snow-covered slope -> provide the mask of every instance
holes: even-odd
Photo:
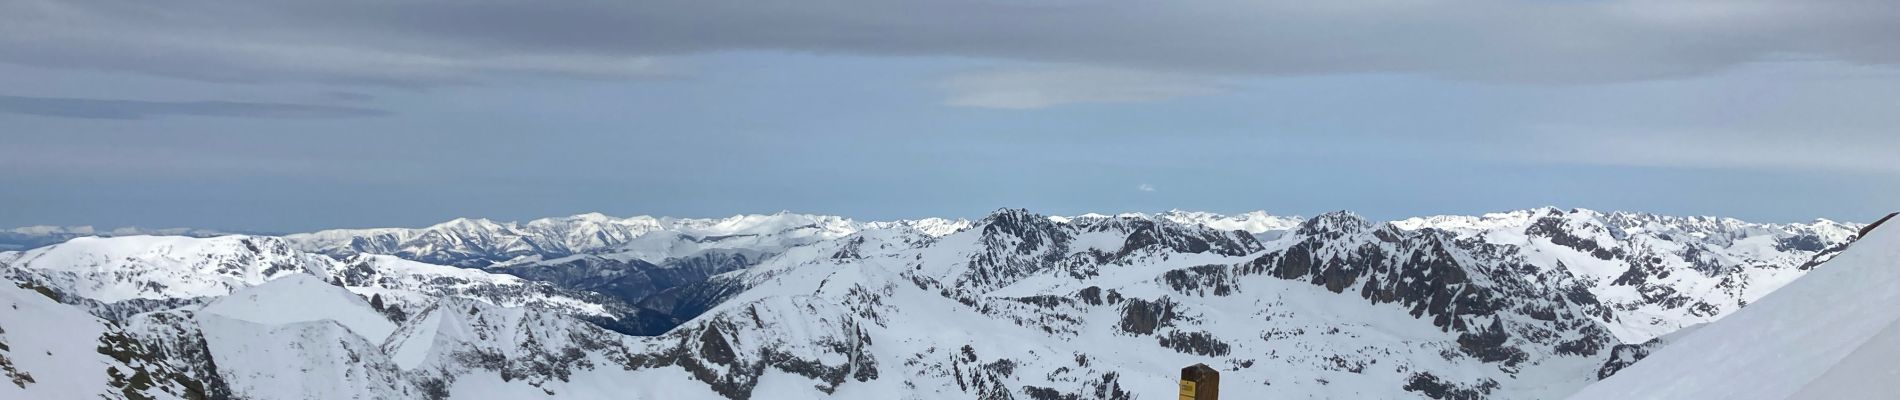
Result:
[[[107,376],[100,372],[109,365],[109,359],[93,350],[94,341],[105,329],[104,324],[82,311],[59,304],[40,294],[8,284],[0,286],[0,340],[0,371],[9,382],[0,383],[0,397],[25,399],[90,398],[107,392]]]
[[[153,361],[155,357],[146,345],[130,339],[113,323],[99,319],[79,309],[53,301],[53,292],[34,287],[7,283],[0,286],[0,379],[0,399],[183,399],[208,397],[203,383]]]
[[[381,298],[390,307],[398,307],[411,311],[419,310],[440,298],[459,297],[478,299],[502,306],[544,309],[577,316],[616,317],[635,312],[627,305],[593,293],[562,290],[550,285],[513,276],[412,261],[384,255],[359,255],[336,263],[332,275],[351,291],[364,296]]]
[[[378,345],[397,327],[355,294],[309,275],[293,275],[241,290],[205,306],[194,315],[220,376],[238,397],[264,399],[319,398],[403,398],[417,395],[393,365],[378,350]]]
[[[1576,394],[1572,399],[1851,399],[1891,398],[1900,391],[1900,371],[1893,360],[1900,358],[1900,307],[1900,263],[1900,229],[1889,226],[1874,230],[1813,272],[1736,313],[1689,334],[1621,372]]]
[[[273,326],[325,320],[333,321],[368,340],[379,343],[396,328],[384,315],[373,310],[369,303],[345,289],[308,275],[292,275],[233,293],[207,305],[197,311],[200,317],[210,316],[261,325]]]

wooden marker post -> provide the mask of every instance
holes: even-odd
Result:
[[[1218,400],[1219,386],[1219,372],[1205,364],[1197,364],[1183,368],[1181,371],[1179,400]]]

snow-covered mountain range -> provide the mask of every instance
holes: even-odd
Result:
[[[1304,219],[1256,212],[1229,216],[1195,212],[1053,216],[1005,208],[975,221],[938,219],[873,222],[789,213],[698,219],[585,215],[513,223],[460,219],[424,228],[337,230],[280,236],[82,238],[23,251],[0,252],[0,272],[13,281],[0,294],[14,308],[0,310],[0,367],[14,380],[0,394],[41,398],[598,398],[1155,399],[1174,395],[1174,370],[1198,362],[1221,369],[1226,390],[1273,398],[1563,398],[1668,346],[1687,328],[1724,318],[1839,257],[1853,256],[1863,225],[1822,220],[1795,224],[1756,224],[1729,219],[1544,208],[1474,216],[1437,216],[1376,223],[1342,211]]]
[[[236,233],[215,230],[184,228],[151,229],[134,227],[125,227],[109,229],[100,229],[90,226],[63,226],[37,225],[0,230],[0,251],[6,251],[30,249],[63,242],[74,238],[94,236],[100,237],[150,235],[205,237],[228,235]]]

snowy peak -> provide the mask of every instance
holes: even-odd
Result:
[[[978,225],[987,227],[994,226],[1000,226],[1014,230],[1012,227],[1033,226],[1054,226],[1048,223],[1056,222],[1049,217],[1034,213],[1026,209],[1016,208],[1001,208],[991,212],[979,221]]]
[[[1022,209],[1003,209],[994,212],[977,223],[976,231],[980,232],[980,240],[984,247],[994,253],[999,252],[1020,255],[1030,255],[1039,254],[1044,257],[1057,258],[1066,255],[1068,242],[1071,238],[1070,232],[1048,218]]]
[[[29,279],[58,288],[67,293],[104,303],[143,299],[148,300],[185,299],[225,295],[238,288],[255,285],[274,278],[295,274],[309,274],[327,278],[329,259],[296,251],[284,240],[276,237],[230,236],[203,238],[171,236],[127,236],[110,238],[82,237],[60,244],[8,255],[0,255],[0,262]]]
[[[478,232],[483,231],[498,231],[505,227],[485,218],[457,218],[424,228],[425,231],[443,232],[448,231]]]
[[[420,311],[417,316],[394,333],[384,346],[396,365],[406,370],[428,370],[424,367],[451,368],[458,358],[473,354],[493,355],[496,360],[519,360],[527,362],[544,355],[561,355],[580,337],[587,340],[614,341],[619,336],[563,315],[516,307],[504,307],[472,299],[450,297]]]
[[[1172,210],[1155,215],[1156,217],[1178,223],[1200,225],[1219,230],[1237,230],[1257,235],[1294,230],[1305,220],[1296,216],[1274,216],[1262,211],[1254,211],[1230,216],[1205,212]]]
[[[1540,208],[1497,213],[1487,213],[1479,216],[1445,215],[1409,218],[1391,222],[1395,226],[1408,230],[1431,228],[1455,232],[1477,232],[1503,228],[1528,226],[1529,221],[1548,216],[1562,216],[1563,212],[1553,207]]]
[[[932,238],[944,236],[967,229],[975,225],[975,223],[966,219],[933,218],[891,221],[887,222],[881,221],[866,223],[863,229],[870,230],[907,229]]]
[[[300,274],[287,276],[237,291],[207,305],[199,311],[200,316],[209,315],[263,325],[283,325],[306,322],[327,321],[335,322],[372,343],[380,343],[395,329],[395,325],[371,307],[369,303],[344,288],[333,285],[314,276]]]
[[[1261,246],[1254,236],[1238,230],[1223,230],[1195,223],[1181,223],[1166,219],[1142,217],[1120,217],[1100,219],[1080,220],[1067,225],[1077,230],[1076,236],[1091,236],[1107,234],[1112,238],[1119,236],[1122,244],[1117,248],[1112,249],[1112,259],[1116,262],[1125,263],[1130,255],[1145,253],[1213,254],[1224,256],[1239,256],[1261,250]]]
[[[229,386],[234,398],[420,398],[423,394],[387,358],[374,343],[366,340],[358,330],[333,319],[325,319],[277,324],[259,323],[212,314],[200,314],[194,318],[206,353],[215,365],[215,377]]]
[[[669,218],[661,219],[671,225],[669,229],[675,229],[692,236],[722,236],[775,234],[793,231],[808,230],[814,233],[834,237],[846,235],[858,229],[857,223],[843,217],[801,214],[786,212],[780,212],[775,214],[765,215],[738,215],[721,219],[677,219]]]
[[[1341,210],[1319,215],[1302,222],[1296,230],[1299,235],[1316,235],[1328,233],[1345,234],[1353,234],[1368,231],[1376,227],[1376,225],[1352,212]]]
[[[1049,218],[1020,209],[1001,209],[980,220],[972,230],[975,234],[974,252],[967,263],[967,268],[955,278],[956,286],[982,292],[1002,287],[1053,266],[1068,254],[1072,237],[1071,232],[1063,228]]]

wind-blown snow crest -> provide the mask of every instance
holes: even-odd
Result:
[[[235,292],[209,304],[198,311],[199,315],[213,315],[239,321],[265,325],[280,325],[317,321],[334,321],[372,343],[379,343],[395,330],[395,325],[384,316],[371,308],[370,304],[347,290],[309,275],[291,275]]]

